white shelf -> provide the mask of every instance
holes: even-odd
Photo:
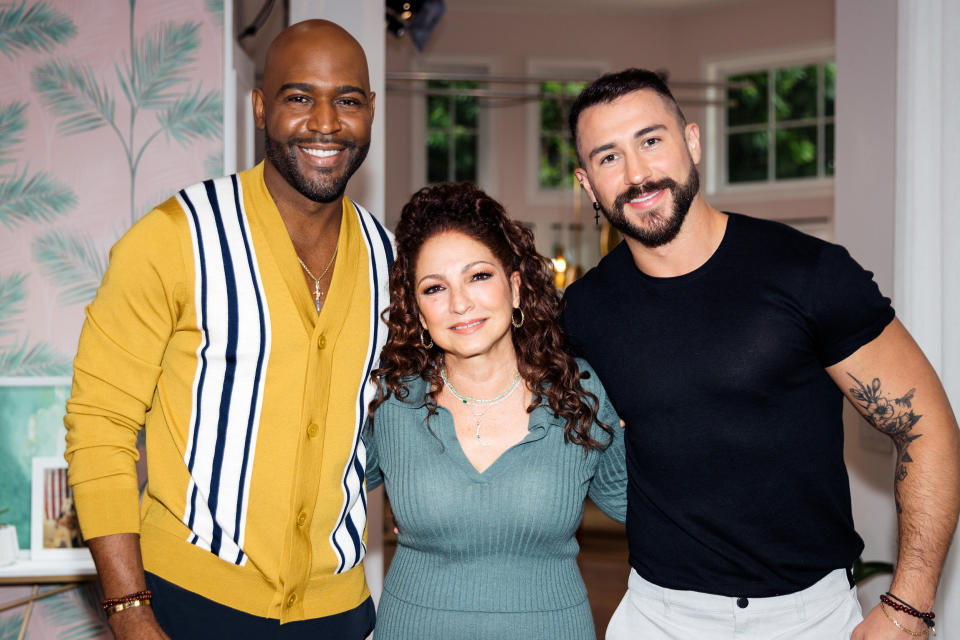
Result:
[[[97,575],[92,557],[78,558],[48,559],[31,559],[29,551],[21,551],[16,562],[0,567],[0,583],[16,583],[49,582],[51,578],[61,577],[67,582]]]

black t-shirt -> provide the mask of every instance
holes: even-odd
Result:
[[[806,235],[782,224],[730,213],[724,238],[713,256],[702,267],[680,277],[654,278],[640,272],[623,242],[566,292],[564,323],[574,345],[595,369],[626,426],[629,507],[627,522],[631,565],[644,578],[663,587],[732,596],[766,597],[805,589],[834,569],[851,566],[864,547],[853,526],[848,478],[843,458],[842,394],[823,368],[839,362],[879,335],[895,314],[871,277],[843,248]]]

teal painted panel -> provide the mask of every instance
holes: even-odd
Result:
[[[0,494],[0,508],[10,509],[0,517],[0,521],[16,525],[20,549],[30,549],[31,472],[32,457],[61,455],[65,448],[63,419],[66,401],[69,396],[69,384],[28,386],[19,384],[15,386],[0,386]]]

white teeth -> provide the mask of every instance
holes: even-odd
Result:
[[[479,325],[483,321],[479,320],[466,324],[462,325],[458,325],[453,328],[457,329],[461,329],[470,328]]]
[[[301,147],[301,148],[305,153],[314,157],[324,158],[333,156],[339,153],[341,151],[339,149],[331,150],[323,150],[321,149],[317,150],[305,148]]]
[[[631,200],[631,202],[643,202],[647,201],[657,195],[657,194],[661,192],[659,190],[654,192],[649,195]]]

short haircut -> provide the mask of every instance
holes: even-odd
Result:
[[[655,72],[643,69],[629,68],[618,72],[603,75],[585,88],[577,97],[572,104],[569,116],[569,128],[579,158],[579,148],[577,142],[577,127],[581,113],[586,109],[597,104],[609,103],[623,96],[638,90],[651,89],[672,105],[682,130],[686,125],[686,120],[675,98],[662,77]]]

